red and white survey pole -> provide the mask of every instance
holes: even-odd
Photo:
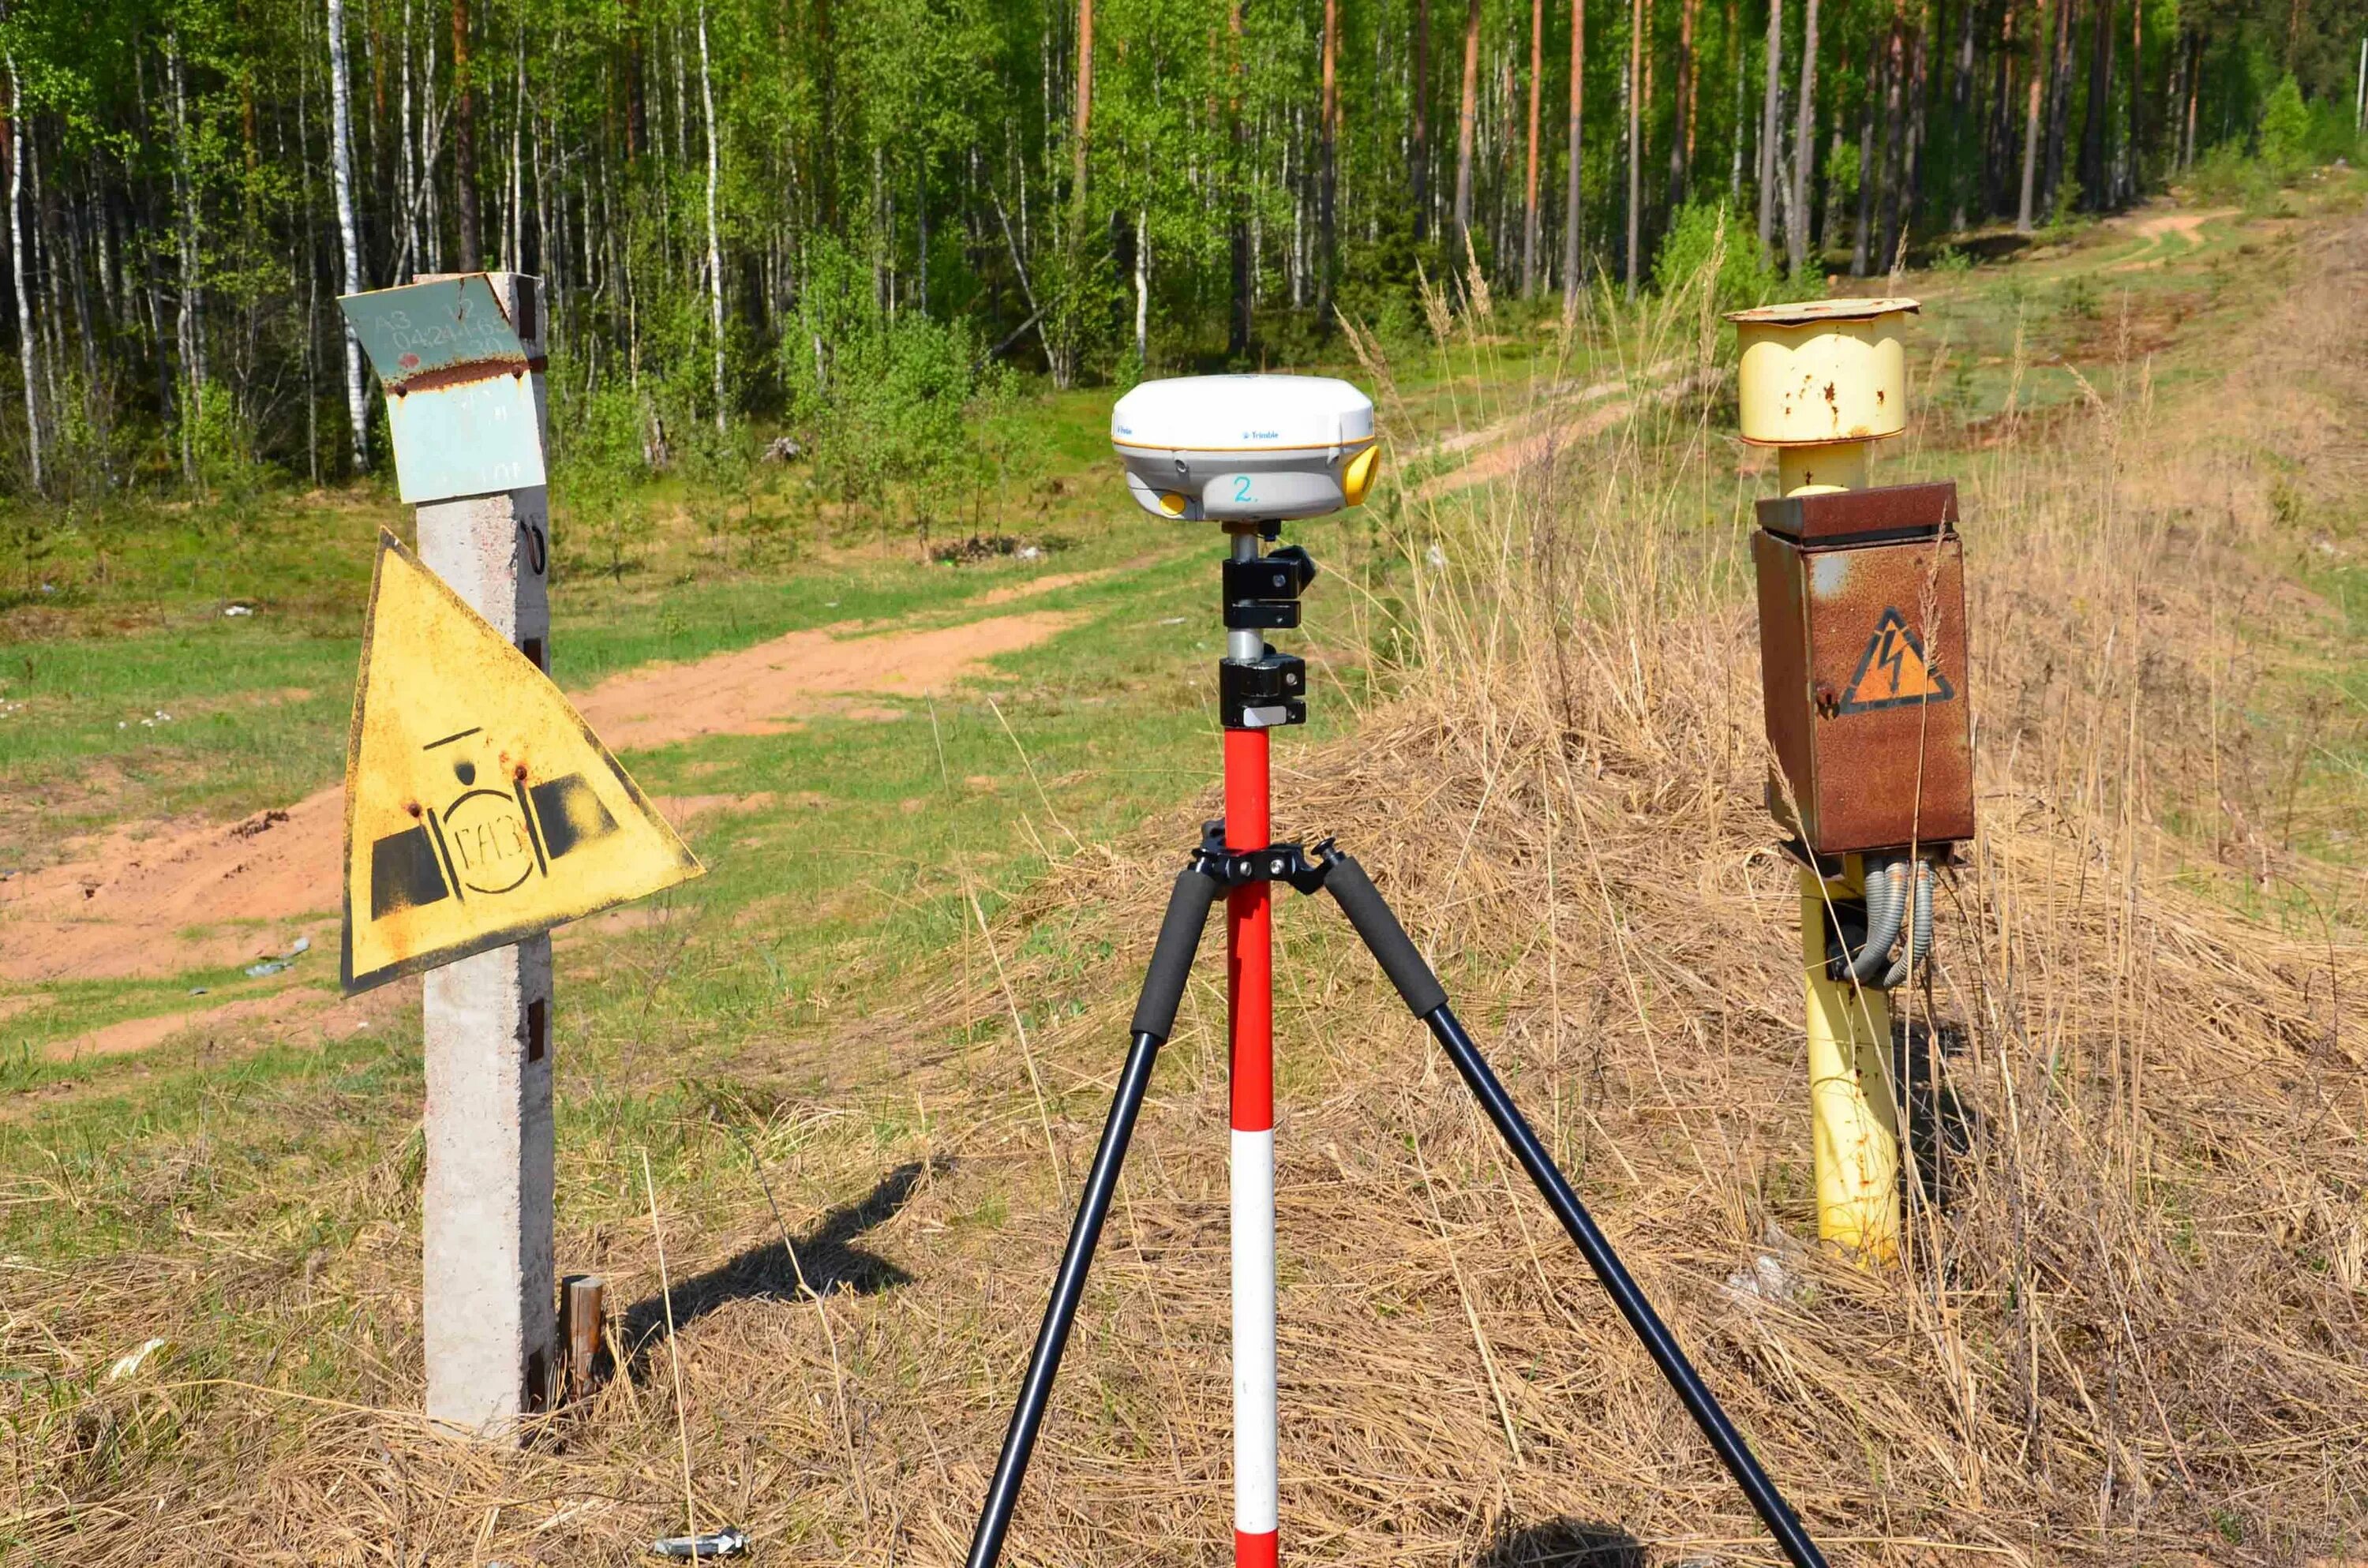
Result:
[[[1230,1097],[1230,1194],[1235,1568],[1274,1568],[1278,1559],[1279,1454],[1277,1392],[1271,904],[1273,883],[1262,881],[1228,890],[1227,898]],[[1262,850],[1269,845],[1269,736],[1265,729],[1228,728],[1224,732],[1225,846],[1235,851]],[[1237,559],[1243,543],[1255,558],[1256,535],[1235,535]]]

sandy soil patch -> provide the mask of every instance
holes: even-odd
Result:
[[[339,902],[344,807],[341,786],[229,825],[149,822],[121,826],[78,845],[69,861],[0,882],[0,981],[158,977],[231,963],[263,950],[284,950],[297,934],[313,934],[317,949],[333,940]],[[1032,612],[945,627],[854,638],[828,629],[803,631],[695,663],[655,666],[614,676],[576,699],[578,708],[615,751],[647,748],[711,734],[779,733],[802,714],[833,711],[859,695],[916,698],[943,691],[985,672],[985,660],[1039,643],[1081,619],[1074,614]]]
[[[2202,229],[2210,222],[2239,216],[2239,209],[2224,208],[2194,210],[2176,210],[2153,213],[2135,220],[2127,226],[2131,234],[2146,243],[2143,249],[2104,269],[2109,272],[2131,271],[2158,266],[2203,243]],[[2169,243],[2174,239],[2184,243],[2177,249]]]

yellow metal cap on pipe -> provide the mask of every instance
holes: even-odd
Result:
[[[1770,305],[1731,313],[1725,318],[1737,326],[1742,349],[1738,376],[1740,433],[1746,443],[1781,447],[1862,441],[1899,435],[1906,427],[1905,318],[1920,308],[1917,300],[1835,300]]]

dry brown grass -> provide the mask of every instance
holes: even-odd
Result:
[[[2318,233],[2233,374],[2160,403],[2133,372],[2083,412],[1930,459],[1965,483],[1985,832],[1947,892],[1936,982],[1915,1011],[1964,1027],[1945,1079],[1966,1120],[1941,1206],[1917,1206],[1905,1267],[1865,1273],[1813,1247],[1792,869],[1769,846],[1750,612],[1736,583],[1751,493],[1712,410],[1659,408],[1492,482],[1484,503],[1400,514],[1384,545],[1404,559],[1360,610],[1374,642],[1404,649],[1405,690],[1340,744],[1278,747],[1282,830],[1338,832],[1373,871],[1645,1285],[1837,1562],[2285,1562],[2352,1550],[2368,1531],[2367,1158],[2353,873],[2288,846],[2338,797],[2294,766],[2334,724],[2300,696],[2333,642],[2328,609],[2291,585],[2294,505],[2272,497],[2271,450],[2333,498],[2361,459],[2339,415],[2368,398],[2368,278],[2356,220]],[[839,1032],[821,1059],[784,1051],[776,1098],[723,1100],[659,1167],[700,1518],[748,1525],[768,1562],[959,1562],[1082,1173],[1121,1051],[1129,985],[1190,819],[1181,812],[1024,900],[906,1018]],[[1558,1561],[1772,1562],[1773,1551],[1652,1369],[1328,906],[1292,900],[1281,918],[1283,1534],[1296,1559],[1437,1566]],[[447,1443],[399,1409],[416,1395],[416,1146],[350,1172],[318,1172],[352,1229],[291,1272],[285,1237],[191,1236],[181,1253],[60,1276],[9,1259],[0,1308],[68,1351],[184,1332],[201,1282],[252,1316],[256,1344],[311,1319],[326,1365],[245,1367],[217,1381],[168,1356],[126,1379],[7,1384],[15,1562],[620,1562],[682,1521],[677,1406],[662,1345],[518,1455]],[[1229,1549],[1222,975],[1205,961],[1160,1071],[1008,1556],[1015,1564],[1221,1562]],[[562,1172],[563,1188],[617,1199],[562,1250],[631,1301],[655,1289],[653,1239],[616,1161]],[[784,1285],[777,1216],[818,1300]],[[1653,330],[1690,346],[1698,324],[1679,309]]]

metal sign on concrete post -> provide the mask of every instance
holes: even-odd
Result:
[[[430,1420],[478,1436],[504,1437],[549,1402],[556,1366],[551,941],[545,932],[431,971],[424,981],[427,1168],[424,1199],[423,1331]],[[547,673],[549,532],[543,455],[545,400],[538,278],[499,271],[423,278],[409,286],[341,299],[385,391],[402,497],[416,505],[419,559],[495,630]]]

